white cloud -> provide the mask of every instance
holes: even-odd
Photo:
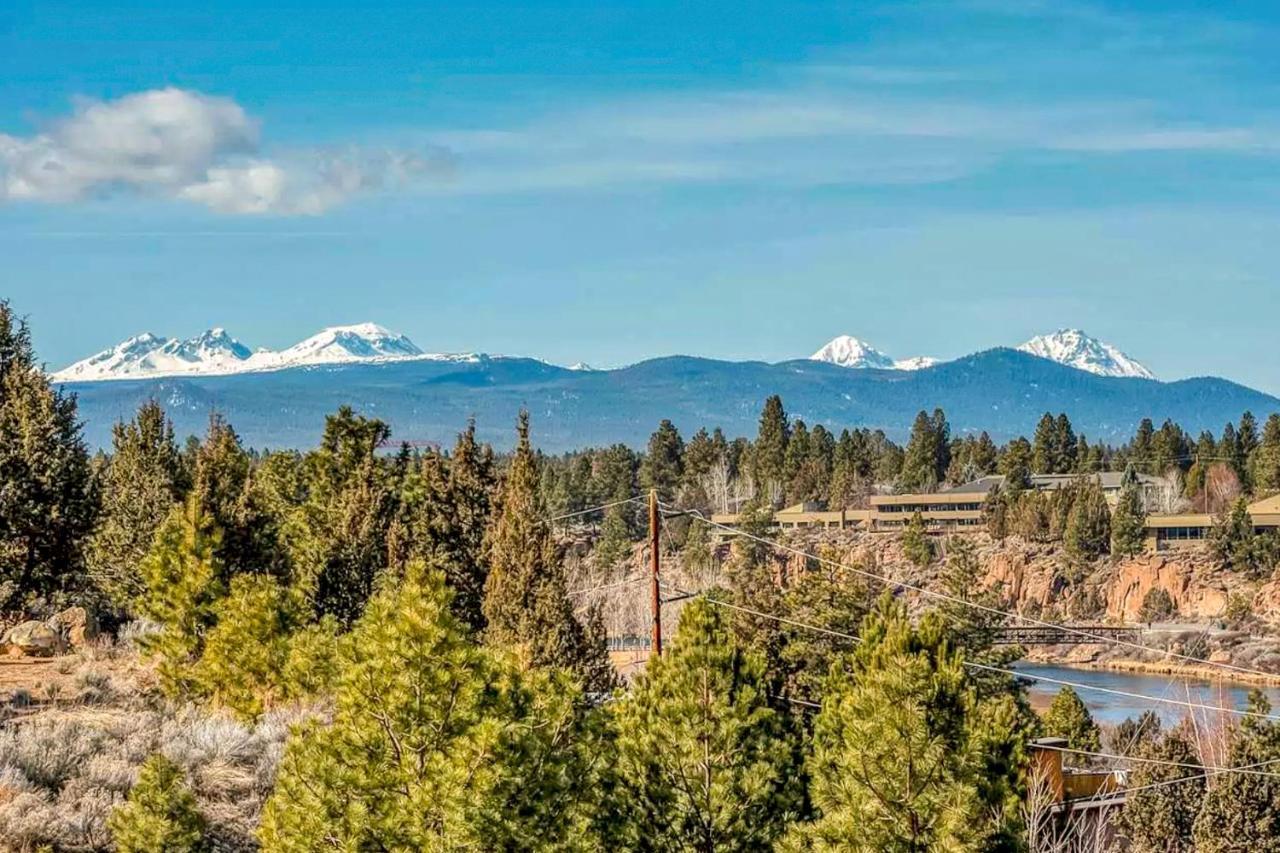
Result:
[[[261,156],[257,123],[233,100],[175,88],[164,88],[129,95],[112,101],[79,102],[72,115],[53,123],[43,131],[27,137],[0,134],[0,201],[72,202],[106,194],[127,192],[189,200],[227,214],[317,215],[355,194],[400,183],[427,168],[433,161],[406,153],[351,150],[335,154],[312,150],[296,152],[282,159]]]

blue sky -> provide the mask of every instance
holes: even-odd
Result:
[[[42,357],[57,367],[142,330],[184,337],[220,324],[251,346],[284,347],[323,326],[374,319],[434,351],[480,350],[609,365],[672,352],[773,360],[806,355],[837,333],[854,333],[896,356],[954,356],[1072,325],[1114,342],[1166,378],[1215,373],[1280,393],[1280,368],[1271,355],[1280,303],[1280,10],[1273,4],[1015,2],[1011,0],[894,3],[476,3],[8,2],[0,14],[0,293],[31,318]]]

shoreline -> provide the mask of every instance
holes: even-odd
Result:
[[[1280,688],[1280,674],[1261,674],[1228,670],[1208,664],[1198,665],[1169,662],[1153,662],[1124,659],[1104,661],[1067,661],[1059,659],[1029,657],[1021,659],[1029,663],[1050,665],[1084,670],[1126,672],[1135,674],[1158,675],[1194,679],[1207,682],[1224,682],[1251,686]]]

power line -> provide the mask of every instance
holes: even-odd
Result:
[[[1244,709],[1236,709],[1138,693],[1122,691],[1086,683],[1035,675],[1013,670],[965,660],[964,667],[1002,674],[1012,677],[1035,681],[1043,681],[1082,690],[1098,692],[1151,702],[1159,702],[1191,708],[1263,719],[1280,723],[1280,717]],[[693,593],[668,585],[676,592],[691,596],[698,595],[714,606],[740,610],[781,623],[849,640],[855,643],[862,642],[858,636],[798,621],[718,600],[703,593]]]
[[[1280,779],[1280,774],[1252,769],[1254,766],[1235,768],[1229,768],[1152,758],[1122,755],[1041,744],[1034,744],[1035,748],[1068,754],[1072,754],[1105,759],[1204,771],[1208,773],[1219,773],[1232,772],[1263,777]],[[1255,766],[1269,765],[1280,763],[1280,759],[1272,759]]]
[[[549,517],[548,521],[562,521],[565,519],[576,519],[577,516],[584,515],[589,515],[593,512],[598,512],[601,510],[612,510],[612,507],[621,506],[625,503],[634,503],[640,500],[640,496],[631,496],[633,497],[624,498],[620,501],[614,501],[610,503],[603,503],[599,506],[593,506],[574,512],[567,512],[563,515],[556,515]]]
[[[1271,679],[1276,678],[1276,674],[1223,662],[1204,660],[1165,649],[1160,649],[1121,639],[1093,633],[1076,627],[1050,622],[970,601],[915,585],[904,581],[897,581],[854,566],[839,563],[809,552],[710,520],[697,510],[688,510],[687,514],[705,524],[789,553],[811,559],[826,565],[855,573],[893,587],[910,590],[922,595],[1042,627],[1052,628],[1100,642],[1123,646],[1201,665],[1217,666],[1232,671]]]
[[[598,592],[629,585],[644,579],[644,577],[639,575],[635,575],[616,582],[609,583],[593,587],[567,591],[566,595],[570,596],[583,595],[594,592]]]

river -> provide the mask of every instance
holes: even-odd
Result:
[[[1021,661],[1013,668],[1029,678],[1041,677],[1074,682],[1082,685],[1220,707],[1245,709],[1251,686],[1225,681],[1208,681],[1200,679],[1115,671],[1084,669]],[[1076,688],[1076,692],[1085,703],[1097,722],[1115,725],[1130,717],[1137,717],[1145,710],[1155,710],[1165,724],[1174,724],[1192,712],[1191,708],[1174,704],[1127,697],[1099,691]],[[1031,684],[1029,691],[1033,706],[1042,710],[1063,685],[1041,681]],[[1280,716],[1280,688],[1263,688],[1272,704],[1273,712]],[[1210,711],[1196,710],[1198,720],[1215,714]]]

